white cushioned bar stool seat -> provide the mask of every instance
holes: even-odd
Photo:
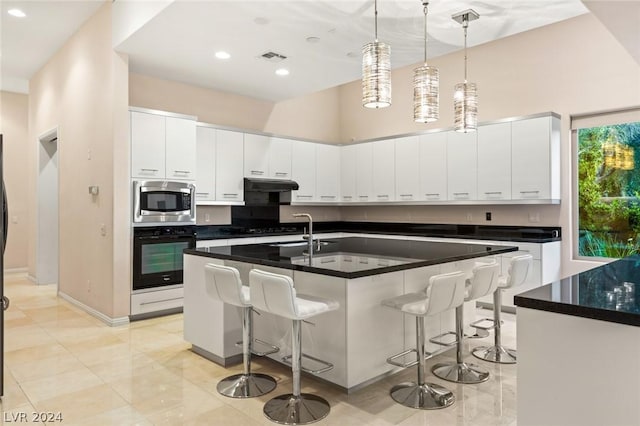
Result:
[[[429,280],[429,284],[423,293],[410,293],[382,301],[382,305],[399,310],[403,313],[416,316],[416,346],[417,382],[408,382],[393,386],[390,392],[391,397],[398,403],[411,408],[428,409],[438,409],[448,407],[454,403],[455,397],[451,391],[440,385],[425,382],[425,318],[462,305],[464,303],[465,283],[464,275],[461,271],[432,276]]]
[[[498,286],[494,293],[493,314],[494,346],[480,346],[473,350],[472,354],[476,357],[483,360],[496,363],[507,364],[512,364],[516,363],[516,350],[505,348],[501,343],[501,321],[502,291],[521,285],[525,282],[531,268],[533,255],[527,254],[511,257],[507,275],[498,279]]]
[[[434,375],[440,378],[451,382],[468,384],[485,382],[489,377],[489,371],[479,366],[473,364],[465,363],[463,359],[463,314],[464,308],[462,304],[456,308],[456,363],[439,363],[432,367],[432,371]],[[495,261],[491,263],[481,263],[477,262],[473,268],[471,277],[466,280],[466,292],[464,300],[465,302],[474,300],[494,292],[498,284],[499,269],[500,265]]]
[[[292,353],[291,357],[293,392],[289,394],[280,395],[267,402],[263,409],[265,416],[271,421],[282,424],[293,424],[298,425],[312,423],[320,420],[328,415],[330,410],[330,405],[325,399],[313,394],[301,393],[300,377],[302,364],[301,331],[301,321],[339,308],[339,303],[335,301],[296,293],[293,280],[289,276],[253,269],[250,273],[250,287],[252,303],[257,309],[292,320]],[[313,359],[328,366],[321,371],[327,371],[334,366],[321,360]]]
[[[205,269],[205,283],[207,294],[218,301],[242,308],[243,318],[242,326],[243,338],[242,342],[243,354],[243,373],[230,376],[223,379],[217,384],[217,389],[220,394],[233,398],[245,398],[261,396],[273,390],[276,386],[276,379],[264,374],[251,373],[251,355],[253,351],[253,313],[250,298],[250,291],[248,286],[243,286],[237,269],[231,267],[213,264],[206,264]],[[278,350],[275,346],[273,351],[267,353],[272,353]]]

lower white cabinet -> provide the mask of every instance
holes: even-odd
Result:
[[[135,293],[131,295],[131,309],[130,311],[132,316],[154,313],[165,310],[171,310],[181,308],[183,305],[183,286],[181,285],[172,288]]]

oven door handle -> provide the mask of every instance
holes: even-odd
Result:
[[[195,238],[196,237],[190,236],[174,236],[168,235],[170,236],[144,236],[136,237],[134,238],[141,241],[148,240],[191,240]]]

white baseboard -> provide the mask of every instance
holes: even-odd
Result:
[[[26,267],[21,267],[19,268],[5,268],[4,273],[8,275],[12,275],[28,277],[28,268]]]
[[[83,310],[89,314],[95,317],[112,327],[122,326],[129,324],[129,318],[128,316],[116,318],[112,318],[90,307],[68,295],[58,290],[58,295],[65,300],[69,302]]]

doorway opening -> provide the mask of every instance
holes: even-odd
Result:
[[[37,215],[37,240],[36,263],[36,283],[41,285],[50,284],[58,284],[59,246],[59,207],[58,203],[59,193],[58,170],[58,127],[45,133],[39,137],[38,152]]]

